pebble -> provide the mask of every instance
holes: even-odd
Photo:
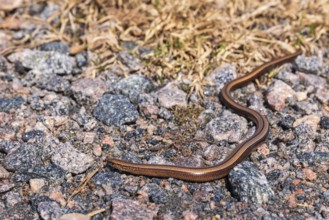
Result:
[[[40,88],[45,89],[49,91],[60,92],[65,92],[70,88],[70,84],[69,81],[60,76],[54,76],[40,80],[37,81],[37,86]]]
[[[38,212],[40,215],[42,219],[59,219],[63,212],[60,206],[56,202],[52,201],[45,201],[39,203],[37,208]]]
[[[43,51],[53,51],[63,54],[69,54],[69,48],[67,44],[67,43],[55,41],[53,42],[51,42],[40,45],[40,50]]]
[[[306,124],[310,125],[314,133],[316,133],[318,126],[320,122],[320,117],[316,115],[306,115],[308,116],[301,117],[295,120],[295,122],[293,124],[294,127],[296,127],[302,124],[302,123],[306,123]]]
[[[229,141],[227,142],[233,143],[238,142],[243,136],[243,135],[247,133],[247,120],[244,118],[232,113],[227,113],[228,111],[221,116],[211,120],[206,126],[205,130],[206,134],[214,140],[218,142],[224,140]]]
[[[323,116],[320,118],[320,122],[321,128],[328,129],[329,129],[329,117],[325,116]]]
[[[314,113],[320,110],[319,109],[319,108],[317,104],[315,103],[313,103],[309,101],[303,101],[301,102],[297,102],[294,106],[294,107],[298,112],[299,110],[302,114],[311,115],[309,114]]]
[[[34,193],[39,193],[41,189],[46,183],[44,179],[30,179],[29,183],[30,185],[31,191]]]
[[[40,137],[41,138],[45,136],[45,133],[43,131],[39,130],[33,130],[26,132],[22,134],[22,139],[24,142],[28,142],[28,141],[37,137]]]
[[[212,86],[216,87],[216,94],[218,95],[223,87],[224,87],[224,85],[236,78],[236,70],[235,66],[228,64],[224,64],[224,65],[216,69],[210,73],[207,77],[207,81],[210,86]]]
[[[68,143],[64,144],[60,144],[59,148],[55,154],[51,157],[52,162],[60,167],[64,170],[72,173],[77,174],[85,172],[94,162],[93,158],[90,156],[86,154],[80,152],[73,147]]]
[[[7,57],[12,63],[19,62],[23,65],[24,68],[31,69],[35,72],[43,73],[41,75],[55,75],[53,74],[63,75],[72,74],[74,66],[74,62],[73,58],[63,54],[53,51],[40,51],[36,50],[24,49],[24,50],[12,54]]]
[[[19,109],[21,105],[25,104],[25,100],[20,96],[15,96],[17,97],[9,98],[0,98],[0,112],[8,112],[12,109]]]
[[[233,194],[237,196],[241,200],[250,203],[262,204],[268,202],[269,200],[274,194],[264,174],[261,173],[252,163],[248,161],[244,161],[236,166],[229,174],[228,179],[231,185]]]
[[[107,87],[106,82],[98,78],[82,78],[77,80],[72,83],[71,90],[75,99],[80,103],[80,104],[85,105],[95,104],[100,97],[107,91]]]
[[[15,187],[15,184],[11,182],[7,181],[1,181],[0,179],[0,193],[4,193],[9,191]]]
[[[37,165],[41,165],[43,163],[41,159],[42,150],[38,145],[30,143],[22,143],[20,147],[14,150],[9,152],[6,156],[4,162],[3,160],[3,165],[7,170],[11,171],[15,171],[23,169],[25,169],[33,167]]]
[[[296,58],[295,62],[297,66],[298,70],[308,73],[312,73],[314,74],[318,72],[322,63],[320,59],[316,56],[304,57],[306,56],[301,55]]]
[[[131,103],[127,97],[121,95],[117,95],[105,94],[99,100],[97,105],[94,109],[93,114],[95,118],[107,125],[113,125],[120,126],[124,124],[136,122],[135,121],[139,118],[139,114],[135,106]]]
[[[160,90],[156,92],[156,96],[159,103],[161,107],[167,108],[171,108],[175,106],[187,107],[187,102],[186,97],[187,99],[187,95],[185,92],[178,88],[175,82],[171,82],[173,83],[169,83],[164,87],[160,89]]]
[[[298,75],[300,79],[300,81],[303,85],[308,86],[312,86],[316,88],[324,88],[326,84],[326,79],[322,77],[315,75],[311,74],[307,74],[300,72],[298,72]]]
[[[136,103],[139,95],[145,93],[149,93],[154,89],[154,85],[153,84],[149,79],[144,76],[138,75],[129,75],[128,77],[124,78],[117,82],[115,86],[115,90],[116,94],[119,94],[127,96],[132,101],[130,102]]]
[[[285,103],[286,99],[291,97],[295,97],[296,95],[295,91],[287,84],[280,80],[275,80],[270,86],[267,92],[267,96],[266,97],[268,103],[271,107],[274,110],[278,111],[284,108],[286,104]]]
[[[315,96],[321,103],[325,105],[329,104],[329,90],[325,88],[320,88],[316,90]]]
[[[287,115],[287,116],[283,118],[283,119],[279,121],[278,125],[284,129],[286,130],[292,128],[293,126],[293,122],[294,124],[295,118],[293,116],[289,115]]]
[[[294,85],[292,86],[298,85],[300,81],[299,80],[299,76],[286,70],[285,68],[284,70],[279,72],[276,78],[277,78],[281,80],[290,85]]]
[[[0,163],[0,180],[3,179],[7,179],[10,175],[10,174]]]
[[[154,219],[156,216],[158,212],[158,208],[157,206],[149,207],[145,207],[145,205],[142,205],[135,201],[127,199],[114,199],[112,203],[112,210],[111,219],[115,220],[119,220],[123,219],[127,220],[144,219]]]
[[[203,157],[207,160],[209,161],[213,161],[219,158],[220,155],[224,155],[222,150],[221,149],[221,148],[216,145],[208,145],[210,146],[206,147],[203,153]]]
[[[147,192],[148,196],[149,196],[150,202],[153,202],[157,204],[166,204],[168,201],[169,200],[168,195],[165,190],[161,188],[158,184],[154,183],[148,183],[150,184],[146,184],[141,190]]]
[[[123,64],[127,66],[130,72],[135,72],[141,69],[142,67],[140,60],[134,57],[127,52],[125,51],[123,51],[118,54],[118,58]]]

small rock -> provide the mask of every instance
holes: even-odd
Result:
[[[165,108],[160,108],[159,112],[159,116],[164,119],[168,121],[174,118],[173,117],[173,116],[170,111],[169,111]]]
[[[37,81],[37,86],[40,88],[45,89],[49,91],[60,92],[64,92],[68,90],[70,86],[70,85],[69,81],[59,76],[50,76],[52,77],[48,77],[42,80]]]
[[[4,200],[7,207],[11,207],[15,206],[15,205],[20,203],[22,200],[22,195],[19,194],[19,193],[12,191],[7,193],[1,198]]]
[[[4,160],[3,164],[5,168],[11,171],[15,171],[19,170],[33,167],[38,164],[42,164],[43,163],[41,159],[42,148],[41,150],[39,146],[34,144],[28,143],[22,143],[20,147],[15,150],[11,151],[7,155]]]
[[[8,181],[1,181],[0,179],[0,193],[8,192],[9,191],[16,186],[15,185],[15,184]]]
[[[62,42],[58,42],[54,41],[55,42],[51,42],[43,44],[40,46],[40,50],[43,51],[53,51],[58,52],[62,54],[67,54],[69,53],[69,49],[67,43]]]
[[[210,73],[207,77],[208,84],[211,86],[215,86],[216,88],[216,94],[218,95],[223,87],[224,87],[224,85],[236,78],[236,70],[235,66],[228,64],[226,64],[216,69]]]
[[[92,218],[89,216],[78,213],[70,213],[68,214],[63,215],[58,219],[61,220],[89,220]]]
[[[227,110],[226,113],[224,113],[222,117],[211,120],[206,126],[205,131],[207,135],[208,135],[216,141],[220,141],[225,140],[231,143],[233,143],[238,142],[247,131],[247,120],[244,118],[232,113],[227,113]]]
[[[299,153],[296,155],[300,162],[304,162],[310,164],[308,165],[320,164],[324,162],[325,161],[329,161],[329,153],[325,152],[302,152],[304,153]]]
[[[308,101],[301,101],[303,102],[298,102],[294,105],[295,109],[303,113],[303,114],[307,114],[308,115],[315,112],[319,111],[318,105],[314,103],[312,103]]]
[[[86,66],[88,63],[88,53],[87,51],[83,51],[79,53],[75,56],[76,60],[77,66],[81,68],[82,67]]]
[[[114,199],[112,203],[112,210],[111,219],[115,220],[119,220],[123,219],[127,220],[144,219],[154,219],[156,216],[158,212],[158,207],[147,208],[145,205],[142,205],[135,201],[126,199]]]
[[[43,179],[30,179],[30,183],[29,181],[31,190],[33,193],[39,193],[41,189],[45,184],[45,180]]]
[[[244,161],[232,169],[229,174],[228,179],[232,187],[233,194],[243,201],[250,203],[255,203],[259,204],[266,203],[274,193],[270,187],[268,182],[266,178],[252,163],[248,161]]]
[[[315,172],[314,173],[311,169],[307,168],[305,168],[304,167],[303,172],[305,176],[306,180],[312,181],[312,180],[316,179],[317,176]]]
[[[326,83],[326,79],[322,77],[315,75],[311,74],[307,74],[300,72],[299,71],[298,75],[302,84],[306,86],[312,86],[316,88],[321,88],[325,87]]]
[[[277,78],[283,81],[288,84],[292,85],[296,85],[299,84],[299,78],[296,74],[292,73],[289,71],[283,70],[282,72],[281,70],[277,76]]]
[[[316,115],[308,115],[297,119],[293,124],[294,127],[296,127],[303,123],[309,124],[312,128],[314,132],[316,132],[318,124],[320,123],[320,117]]]
[[[16,141],[6,141],[2,140],[2,142],[0,139],[0,151],[4,152],[8,154],[13,151],[20,147],[21,147],[21,143]]]
[[[315,94],[316,98],[323,104],[328,104],[329,102],[329,90],[325,88],[321,88],[317,89],[317,90]]]
[[[44,137],[45,135],[45,133],[43,131],[39,130],[33,130],[26,132],[22,134],[22,139],[24,142],[28,142],[29,140],[34,138],[37,137]]]
[[[320,122],[321,128],[328,129],[329,129],[329,117],[325,116],[322,116],[320,120]]]
[[[118,54],[118,58],[123,64],[127,66],[130,72],[134,72],[140,70],[142,67],[139,59],[136,58],[131,55],[128,52],[124,51],[123,51]]]
[[[8,112],[12,109],[19,109],[21,105],[25,103],[25,100],[20,96],[15,96],[17,97],[9,98],[0,98],[0,112]]]
[[[216,145],[208,145],[210,146],[206,147],[203,153],[203,157],[207,160],[209,161],[213,161],[220,158],[218,157],[224,153],[219,149],[221,148]]]
[[[139,94],[152,92],[151,91],[155,88],[152,82],[144,76],[136,75],[130,75],[127,77],[122,79],[116,84],[114,89],[117,94],[121,94],[127,96],[134,103],[136,103],[138,98]]]
[[[280,121],[279,121],[278,125],[284,129],[286,130],[292,128],[293,126],[293,122],[294,124],[295,118],[293,116],[289,115],[285,117]]]
[[[118,95],[104,94],[99,101],[93,112],[93,115],[100,121],[107,125],[111,125],[113,124],[119,126],[123,125],[124,124],[135,122],[138,118],[139,114],[135,106],[131,104],[131,103],[127,97],[120,95]]]
[[[316,56],[306,57],[302,55],[296,58],[295,62],[299,70],[304,72],[311,73],[315,74],[319,70],[322,65],[322,64],[321,60],[317,57]]]
[[[304,92],[296,92],[297,101],[302,102],[300,101],[305,101],[307,98],[307,91],[302,91]]]
[[[183,219],[186,220],[194,220],[198,219],[198,217],[197,213],[196,213],[192,211],[187,210],[183,212]]]
[[[81,173],[85,171],[91,166],[94,161],[93,158],[85,154],[80,152],[73,147],[68,143],[64,144],[62,144],[58,150],[51,158],[52,162],[60,167],[64,170],[72,173],[77,174]]]
[[[161,188],[158,184],[154,183],[148,183],[150,184],[146,184],[142,189],[142,191],[145,191],[149,195],[150,201],[155,203],[158,204],[163,204],[167,203],[168,199],[168,195],[165,191],[165,190]]]
[[[37,209],[39,214],[40,214],[41,218],[46,220],[55,219],[59,219],[60,217],[63,213],[62,209],[60,207],[56,202],[52,201],[46,201],[44,202],[40,202]]]
[[[86,144],[92,144],[94,142],[96,135],[96,133],[94,132],[85,132],[84,135],[84,141],[82,141]]]
[[[1,163],[0,165],[0,179],[7,179],[10,175],[10,174],[5,168],[1,166]]]
[[[35,70],[33,71],[41,73],[44,75],[52,75],[56,74],[63,75],[71,74],[73,72],[74,62],[73,58],[63,54],[53,51],[40,51],[34,50],[26,49],[12,54],[7,58],[12,62],[20,62],[25,68]]]
[[[160,105],[161,106],[165,108],[170,108],[174,106],[179,106],[186,107],[187,105],[187,99],[186,101],[187,94],[183,91],[178,88],[176,84],[177,83],[168,83],[166,86],[159,90],[156,94],[158,101]]]
[[[273,109],[277,111],[278,111],[284,108],[285,106],[285,102],[287,98],[294,97],[296,96],[295,91],[288,85],[282,81],[280,80],[275,80],[271,85],[268,90],[267,97],[267,101],[272,108]]]
[[[76,100],[81,104],[82,104],[87,101],[87,104],[94,104],[107,90],[106,82],[105,82],[98,78],[93,79],[91,78],[82,78],[77,80],[72,83],[71,89]]]

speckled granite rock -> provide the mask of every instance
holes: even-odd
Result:
[[[245,161],[235,167],[229,174],[229,181],[232,188],[233,193],[240,199],[247,202],[257,203],[259,204],[266,203],[274,193],[268,183],[266,178],[251,162]]]
[[[121,95],[117,95],[105,94],[100,99],[98,103],[93,112],[93,114],[97,119],[101,121],[105,124],[107,125],[111,125],[113,124],[119,126],[127,123],[131,123],[136,121],[139,116],[139,114],[135,106],[131,104],[131,103],[127,97]]]

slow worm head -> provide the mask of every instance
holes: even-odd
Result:
[[[231,169],[239,163],[246,157],[261,143],[266,140],[269,130],[269,123],[265,116],[262,115],[256,111],[241,105],[234,101],[231,95],[232,91],[245,85],[271,69],[283,64],[284,63],[293,61],[297,56],[301,54],[301,50],[283,57],[277,58],[254,69],[252,72],[232,81],[225,85],[221,91],[220,95],[224,104],[235,112],[249,119],[255,123],[256,127],[255,133],[248,139],[239,145],[220,163],[214,166],[202,168],[181,167],[177,166],[164,165],[142,164],[132,163],[120,160],[109,158],[107,161],[109,165],[119,170],[138,175],[152,176],[157,177],[171,177],[184,180],[198,182],[210,181],[221,178],[227,175]]]

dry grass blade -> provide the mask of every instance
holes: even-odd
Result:
[[[211,70],[225,62],[237,63],[238,70],[249,70],[260,63],[266,61],[271,57],[294,51],[296,47],[303,47],[305,51],[313,53],[320,49],[329,45],[329,0],[310,1],[294,0],[249,1],[241,0],[232,1],[204,0],[166,0],[145,1],[141,0],[98,0],[64,1],[54,0],[53,2],[61,7],[49,17],[45,26],[50,27],[45,35],[35,39],[31,37],[17,44],[34,46],[41,42],[56,40],[66,41],[70,44],[72,55],[86,49],[90,50],[98,54],[98,59],[107,64],[103,65],[98,62],[97,65],[106,69],[112,66],[106,60],[122,49],[122,41],[133,41],[141,47],[148,47],[154,49],[154,55],[145,59],[144,63],[148,71],[144,74],[151,74],[161,82],[166,78],[175,79],[182,73],[193,82],[191,90],[201,94],[200,89],[206,76]],[[28,7],[26,6],[25,22],[36,22],[36,20],[28,14]],[[6,26],[2,29],[10,29],[10,25],[15,25],[14,21]]]

